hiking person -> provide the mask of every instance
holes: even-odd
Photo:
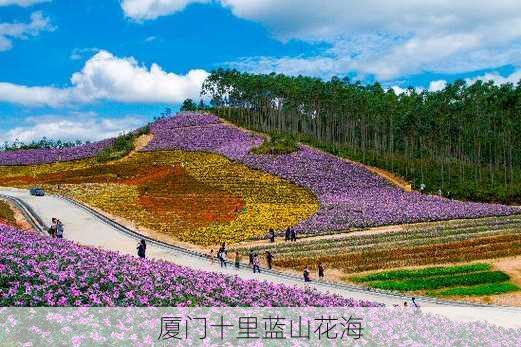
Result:
[[[291,229],[291,241],[296,241],[297,239],[297,234],[295,230],[293,229]]]
[[[51,220],[51,224],[49,229],[48,230],[49,235],[53,238],[57,237],[56,236],[57,228],[57,220],[56,218],[52,218]]]
[[[273,243],[275,242],[275,233],[273,229],[271,227],[269,230],[268,237],[270,242]]]
[[[310,276],[310,272],[308,266],[306,266],[303,272],[304,281],[307,282],[311,282]]]
[[[250,250],[249,253],[249,266],[253,267],[254,254],[253,250]]]
[[[259,258],[257,254],[254,254],[253,259],[253,273],[257,273],[256,272],[260,273],[260,263]]]
[[[269,269],[271,270],[272,268],[273,256],[270,251],[266,251],[266,257],[268,268]]]
[[[289,241],[290,240],[291,232],[289,227],[288,227],[285,232],[285,241]]]
[[[238,269],[240,268],[240,263],[241,257],[238,251],[236,251],[235,254],[235,268]]]
[[[56,237],[62,239],[63,237],[64,229],[63,222],[62,224],[61,220],[57,220],[56,223]]]
[[[226,252],[225,248],[221,247],[218,252],[218,260],[219,258],[221,269],[222,267],[226,268],[227,267],[226,260]]]
[[[415,299],[416,301],[415,297],[413,297],[411,298],[412,302],[416,308],[417,308],[421,307],[416,303]]]
[[[142,239],[139,244],[137,248],[138,254],[139,257],[143,259],[146,257],[146,247],[147,247],[146,243],[144,239]]]
[[[321,281],[324,277],[324,273],[325,269],[322,263],[320,261],[318,264],[318,276]]]
[[[210,260],[210,261],[212,265],[215,264],[215,260],[216,254],[214,257],[214,250],[212,249],[211,248],[209,256]]]

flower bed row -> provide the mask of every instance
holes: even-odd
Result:
[[[8,166],[42,164],[66,161],[70,161],[94,157],[103,150],[111,146],[114,140],[112,139],[108,139],[102,141],[78,146],[60,149],[36,149],[12,151],[0,151],[0,165]]]
[[[79,246],[69,241],[48,238],[32,233],[25,233],[11,227],[0,225],[0,306],[213,306],[315,306],[319,307],[344,306],[350,307],[369,306],[378,306],[378,304],[342,298],[334,295],[325,295],[315,291],[251,280],[247,281],[234,277],[193,270],[162,261],[142,260],[138,258],[92,248]]]
[[[521,216],[508,216],[487,219],[467,220],[457,223],[438,222],[425,225],[421,228],[417,225],[407,227],[400,231],[362,234],[345,234],[319,239],[313,238],[303,239],[296,243],[282,243],[253,247],[254,251],[262,253],[268,250],[275,256],[275,265],[299,269],[308,264],[315,265],[320,261],[330,268],[340,269],[347,273],[354,273],[363,271],[424,265],[439,264],[445,262],[458,262],[521,255],[521,233]],[[236,249],[246,255],[249,249],[245,247],[239,247]]]
[[[301,146],[297,152],[281,155],[255,155],[250,153],[253,148],[260,145],[263,141],[261,137],[227,124],[215,123],[215,115],[199,115],[199,119],[191,113],[189,120],[184,120],[185,114],[162,120],[152,126],[151,130],[155,137],[143,151],[178,149],[193,151],[206,151],[220,154],[253,168],[268,172],[310,189],[319,198],[321,209],[311,217],[297,225],[296,229],[301,232],[312,233],[334,230],[343,230],[355,227],[369,227],[383,225],[479,217],[520,213],[520,209],[502,205],[455,201],[441,197],[421,194],[417,192],[406,192],[390,184],[383,178],[358,165],[306,146]],[[187,122],[192,126],[178,126]]]

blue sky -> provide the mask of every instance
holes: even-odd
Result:
[[[365,82],[378,81],[398,92],[409,86],[435,90],[458,78],[468,79],[469,83],[477,78],[516,83],[521,77],[521,2],[505,0],[498,4],[489,1],[476,7],[476,1],[414,0],[319,1],[312,0],[0,0],[0,141],[30,141],[44,136],[67,139],[97,140],[136,127],[158,114],[168,105],[175,109],[186,96],[198,99],[200,86],[209,71],[218,67],[232,67],[251,72],[276,72],[311,75],[328,79],[333,75],[350,76]]]

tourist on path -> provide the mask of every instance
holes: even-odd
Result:
[[[226,249],[222,247],[221,247],[218,252],[218,258],[220,262],[220,266],[225,268],[227,267],[226,260]]]
[[[249,253],[249,266],[253,267],[254,254],[253,250],[250,250]]]
[[[260,273],[260,262],[259,258],[257,254],[254,254],[253,259],[253,273],[257,273],[256,272]]]
[[[210,257],[210,261],[212,265],[215,264],[215,260],[216,254],[214,257],[214,251],[215,250],[211,249],[209,257]]]
[[[63,223],[59,220],[57,220],[56,223],[56,237],[61,239],[63,238],[64,228]]]
[[[290,240],[291,232],[290,228],[288,227],[285,232],[285,241],[289,241]]]
[[[268,234],[269,241],[272,243],[276,242],[275,241],[275,233],[273,229],[271,227]]]
[[[322,263],[320,262],[319,261],[318,268],[318,276],[321,281],[324,277],[325,269]]]
[[[52,218],[51,223],[51,225],[48,231],[49,235],[53,238],[57,237],[56,236],[57,228],[57,220],[56,218]]]
[[[240,262],[241,258],[239,252],[236,252],[235,255],[235,266],[238,270],[240,267]]]
[[[266,258],[268,267],[271,271],[272,267],[273,256],[270,251],[266,251]]]
[[[137,248],[138,252],[138,256],[143,259],[146,257],[146,247],[147,247],[146,243],[144,239],[142,239],[139,244]]]
[[[311,282],[310,276],[310,272],[307,266],[306,266],[303,272],[304,281],[307,282]]]
[[[297,234],[295,230],[293,229],[291,229],[291,241],[296,241],[297,239]]]

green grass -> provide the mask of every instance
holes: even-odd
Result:
[[[135,132],[127,134],[123,134],[117,137],[114,142],[113,145],[107,148],[102,151],[96,156],[96,160],[101,163],[118,160],[128,155],[131,151],[135,149],[134,143],[137,137],[146,134],[150,133],[150,124],[140,129]]]
[[[483,271],[485,272],[464,273],[430,277],[407,280],[396,281],[394,280],[370,282],[369,286],[376,288],[388,290],[405,291],[430,290],[448,287],[461,286],[468,286],[489,283],[498,283],[507,281],[510,279],[508,275],[500,271]]]
[[[489,283],[481,284],[473,286],[462,287],[458,287],[442,290],[435,291],[431,291],[427,292],[428,295],[433,296],[479,296],[494,295],[512,292],[517,291],[521,288],[509,282],[504,282],[502,283]]]
[[[416,270],[396,270],[376,273],[365,276],[356,276],[350,279],[356,282],[384,281],[395,280],[407,280],[411,279],[454,274],[469,273],[481,271],[486,271],[490,270],[490,264],[477,263],[479,264],[474,264],[446,267],[432,267]]]
[[[405,270],[397,270],[375,273],[364,276],[359,276],[351,277],[350,280],[356,282],[365,283],[371,287],[380,289],[406,292],[411,291],[425,291],[428,296],[480,296],[493,295],[511,292],[519,290],[520,288],[509,282],[509,277],[506,273],[499,271],[491,271],[491,265],[483,263],[470,264],[457,266],[437,267],[430,267],[421,269]]]
[[[269,140],[264,141],[262,145],[250,151],[254,154],[287,154],[292,153],[298,150],[298,143],[296,139],[292,136],[288,135],[272,134]]]

